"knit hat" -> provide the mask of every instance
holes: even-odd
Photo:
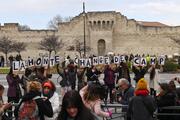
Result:
[[[145,79],[143,78],[141,78],[138,82],[136,88],[138,90],[147,90],[147,83]]]
[[[50,82],[46,82],[43,84],[43,88],[45,87],[49,87],[47,88],[52,89],[52,86]]]

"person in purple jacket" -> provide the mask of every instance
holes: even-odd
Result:
[[[6,77],[8,84],[8,90],[7,92],[8,102],[11,102],[18,103],[21,97],[22,97],[21,90],[19,84],[21,83],[21,79],[20,79],[19,75],[13,74],[13,71],[11,67],[10,70]],[[12,117],[12,112],[9,112],[8,115],[10,117]],[[12,107],[10,107],[9,110],[12,110]]]
[[[107,87],[106,94],[107,92],[105,99],[107,102],[108,94],[109,92],[110,94],[110,103],[113,103],[113,90],[115,87],[115,71],[108,65],[107,64],[104,72],[104,82]]]

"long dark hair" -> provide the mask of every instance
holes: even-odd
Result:
[[[94,82],[96,83],[89,84],[88,87],[87,91],[83,94],[85,95],[83,96],[85,101],[94,101],[99,99],[103,100],[105,96],[105,86],[102,85],[98,82]]]
[[[78,92],[74,90],[70,90],[72,91],[68,91],[64,96],[62,101],[62,105],[61,110],[58,116],[58,119],[56,120],[67,120],[68,116],[68,114],[66,110],[69,107],[74,107],[78,109],[78,112],[74,120],[86,120],[84,119],[90,120],[94,120],[93,116],[90,112],[84,105],[81,97],[79,93],[80,92]]]
[[[150,80],[153,80],[155,76],[155,68],[154,66],[150,72]]]
[[[13,75],[13,68],[11,66],[8,74],[9,75]]]

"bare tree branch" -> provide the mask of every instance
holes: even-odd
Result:
[[[23,42],[15,42],[13,45],[14,51],[18,52],[20,54],[21,51],[25,51],[27,46],[28,45]]]
[[[19,25],[19,28],[17,29],[22,30],[30,30],[30,27],[27,25]]]
[[[58,29],[58,23],[66,22],[70,22],[68,21],[72,20],[72,17],[68,16],[70,17],[64,17],[64,18],[59,15],[56,15],[53,19],[48,22],[48,28],[56,30]]]
[[[6,58],[5,56],[6,62],[7,64],[7,54],[11,52],[13,52],[14,48],[13,47],[13,42],[9,37],[3,36],[5,37],[0,38],[0,51],[5,54]]]
[[[58,41],[58,37],[54,35],[50,36],[45,37],[41,42],[40,40],[39,46],[40,44],[39,49],[47,51],[50,53],[53,51],[56,53],[57,51],[63,47],[63,43],[62,40]]]

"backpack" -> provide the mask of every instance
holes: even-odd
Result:
[[[40,96],[37,96],[35,97],[31,100],[22,102],[22,104],[20,106],[18,114],[18,120],[39,120],[40,119],[39,116],[39,112],[37,104],[35,100],[41,98]]]

